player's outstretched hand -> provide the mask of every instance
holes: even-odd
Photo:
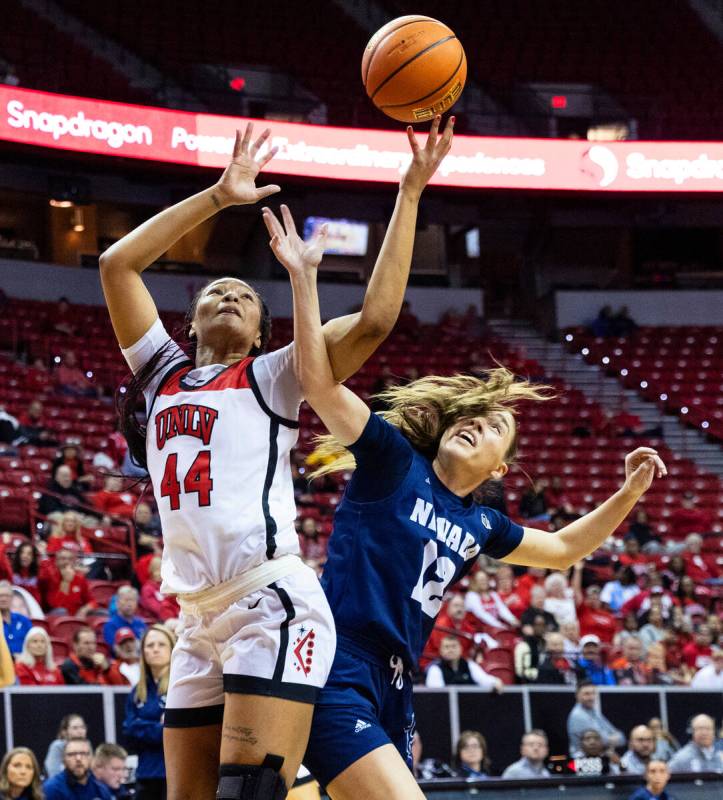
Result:
[[[407,134],[412,152],[412,159],[402,176],[400,184],[401,190],[410,192],[416,196],[419,196],[440,165],[444,157],[449,153],[452,143],[455,117],[451,116],[447,122],[442,135],[439,137],[439,129],[441,122],[441,116],[437,115],[433,120],[425,147],[421,147],[411,126],[407,126]]]
[[[248,123],[243,134],[237,129],[232,159],[224,171],[216,186],[216,191],[221,207],[254,203],[280,191],[280,187],[274,184],[256,188],[255,182],[259,172],[276,154],[278,148],[271,148],[263,155],[258,154],[270,135],[270,129],[266,129],[252,145],[253,123]]]
[[[640,447],[627,455],[625,459],[625,467],[626,477],[624,488],[638,496],[644,494],[650,487],[655,476],[661,478],[667,475],[667,468],[655,449],[647,447]]]
[[[310,240],[306,242],[298,235],[293,218],[289,209],[286,205],[281,205],[281,213],[283,220],[283,225],[270,209],[265,206],[262,210],[263,218],[270,236],[270,246],[277,259],[287,270],[290,274],[306,272],[310,269],[316,269],[321,261],[326,245],[328,230],[328,225],[324,224]]]

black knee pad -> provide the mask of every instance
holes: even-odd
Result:
[[[284,781],[279,771],[283,764],[284,759],[280,756],[268,754],[261,765],[225,764],[220,764],[218,789],[215,800],[285,800],[288,792]]]

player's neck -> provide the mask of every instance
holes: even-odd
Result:
[[[222,364],[225,366],[230,366],[245,358],[249,355],[250,348],[247,349],[235,347],[231,349],[220,348],[210,345],[199,345],[196,352],[195,365],[197,368],[215,364]]]
[[[461,498],[467,497],[472,492],[476,489],[479,484],[479,480],[471,480],[468,475],[461,474],[449,466],[442,463],[437,456],[432,463],[432,467],[439,481],[451,492]]]

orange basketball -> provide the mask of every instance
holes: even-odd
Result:
[[[429,17],[418,15],[408,15],[392,20],[373,35],[365,49],[362,62],[362,79],[368,95],[377,108],[396,120],[413,123],[427,120],[450,109],[460,96],[466,80],[467,67],[464,49],[452,30],[441,22]]]

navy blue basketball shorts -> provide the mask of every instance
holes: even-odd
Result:
[[[411,770],[413,764],[411,751],[415,725],[412,703],[412,684],[409,676],[404,674],[401,659],[393,657],[390,663],[385,664],[369,653],[357,651],[352,653],[339,644],[327,683],[320,693],[315,707],[309,743],[303,763],[324,788],[347,768],[370,752],[386,744],[393,744]]]

